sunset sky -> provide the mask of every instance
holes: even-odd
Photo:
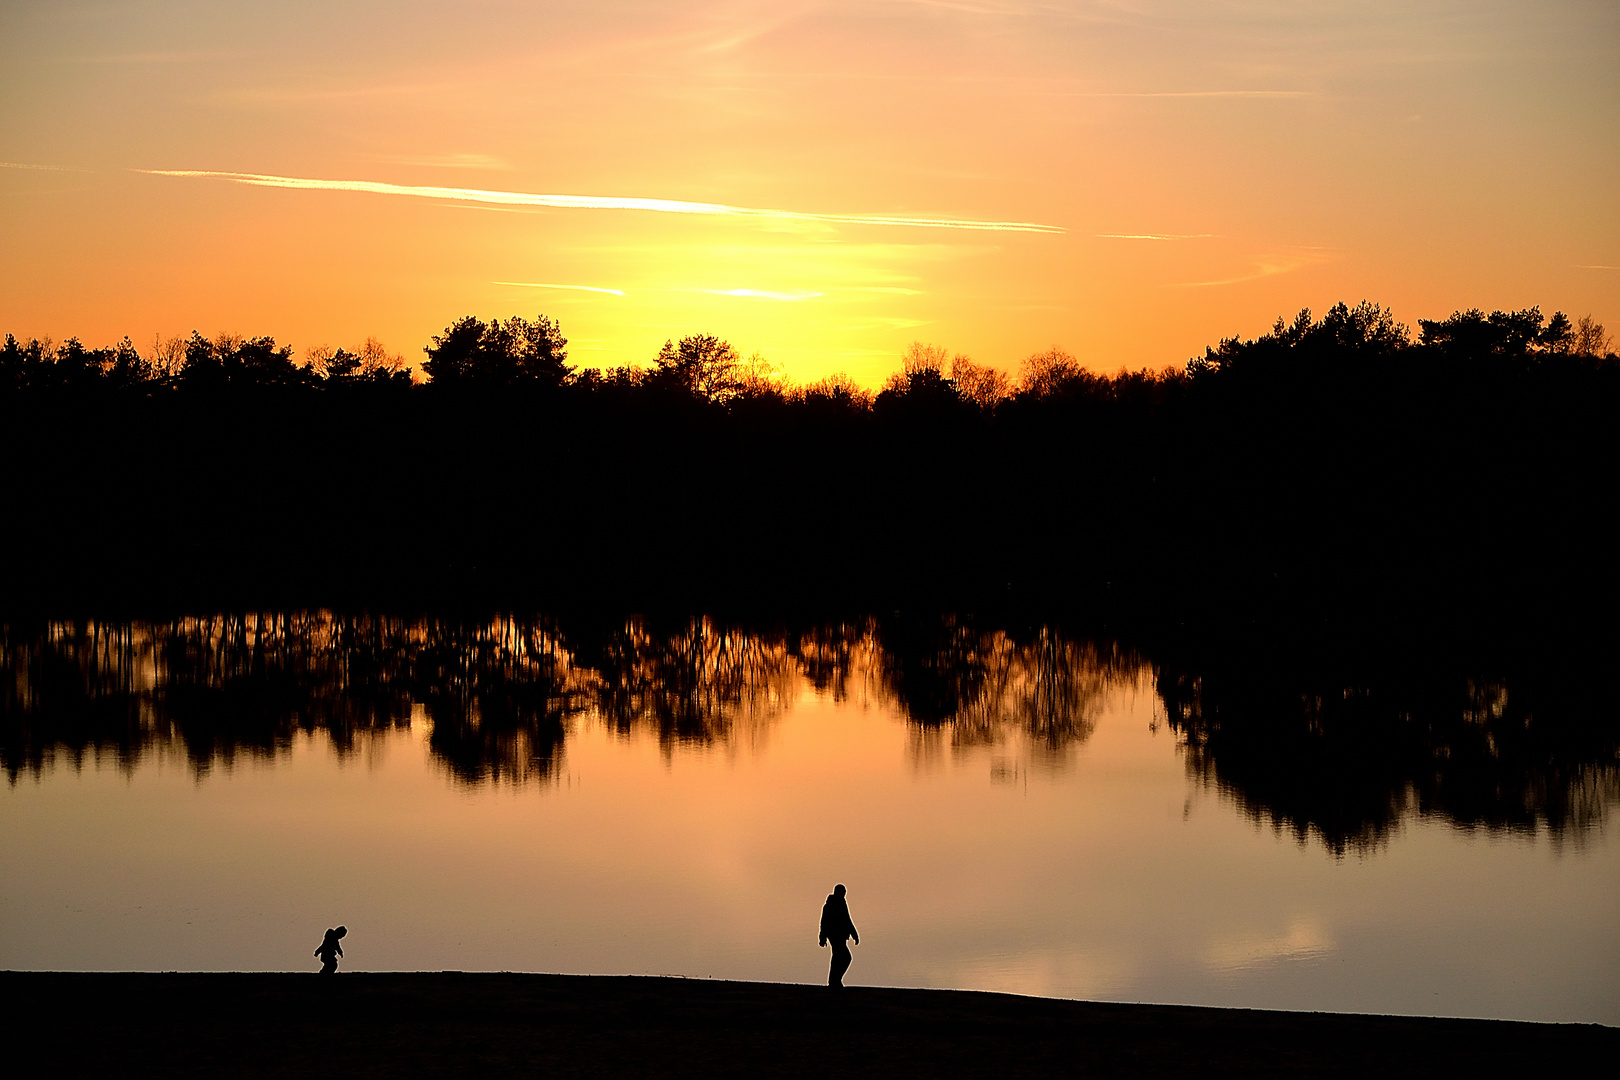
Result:
[[[1098,370],[1178,364],[1223,335],[1260,333],[1279,315],[1368,298],[1410,323],[1461,307],[1561,309],[1620,327],[1620,6],[1609,0],[1318,0],[711,2],[628,0],[427,3],[11,0],[0,19],[0,332],[100,343],[198,331],[272,335],[298,349],[376,337],[417,365],[429,336],[460,315],[552,314],[579,364],[647,364],[665,338],[711,331],[807,380],[842,369],[870,384],[894,369],[909,341],[933,342],[1012,371],[1025,354],[1058,344]]]

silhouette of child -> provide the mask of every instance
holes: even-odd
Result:
[[[320,974],[325,975],[337,973],[338,957],[344,955],[339,940],[345,936],[347,931],[345,926],[340,926],[335,929],[327,929],[321,944],[315,951],[313,955],[318,956],[322,959],[323,965]]]

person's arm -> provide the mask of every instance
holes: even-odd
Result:
[[[340,945],[335,945],[336,954],[339,956],[344,956],[343,951]],[[858,938],[857,941],[858,944]]]

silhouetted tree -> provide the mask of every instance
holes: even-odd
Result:
[[[186,344],[184,365],[180,373],[181,384],[191,389],[255,388],[286,387],[311,384],[315,377],[313,367],[308,365],[301,369],[293,363],[291,347],[278,347],[271,337],[247,338],[223,335],[211,342],[194,332]]]
[[[712,335],[698,334],[682,338],[679,343],[667,340],[657,355],[651,379],[654,385],[671,389],[710,402],[724,402],[736,396],[740,385],[740,358],[736,349],[727,342]]]
[[[0,347],[0,390],[20,390],[37,382],[35,373],[45,362],[43,344],[35,338],[24,345],[13,335],[8,333]]]
[[[411,368],[405,365],[403,355],[390,353],[376,337],[369,337],[362,344],[357,355],[360,362],[360,376],[375,382],[390,381],[407,385],[413,381]]]
[[[735,399],[740,403],[757,403],[768,402],[774,404],[784,404],[793,393],[791,385],[784,382],[780,368],[758,353],[754,353],[738,365],[735,377]]]
[[[90,389],[99,383],[107,358],[102,350],[86,349],[76,337],[70,337],[61,345],[49,370],[49,384],[57,388],[70,391]]]
[[[184,365],[186,349],[186,339],[178,336],[164,338],[159,335],[154,335],[153,349],[147,358],[147,369],[151,379],[165,383],[179,375]]]
[[[1392,356],[1410,344],[1408,327],[1396,321],[1389,310],[1364,300],[1353,308],[1339,302],[1322,319],[1313,321],[1311,310],[1302,308],[1291,324],[1279,317],[1270,333],[1252,341],[1229,337],[1187,363],[1187,373],[1195,378],[1219,375],[1244,378],[1251,383],[1266,379],[1272,387],[1286,385],[1286,380],[1343,375],[1347,365],[1364,365],[1373,360]]]
[[[1056,396],[1071,384],[1085,377],[1085,373],[1073,356],[1054,346],[1049,350],[1031,355],[1024,360],[1018,391],[1021,396],[1037,400]]]
[[[875,400],[874,407],[881,411],[901,410],[931,412],[956,406],[962,399],[956,383],[945,374],[945,365],[949,360],[949,351],[943,347],[914,342],[902,356],[902,370],[889,378]]]
[[[854,381],[847,373],[840,372],[825,377],[805,387],[800,396],[800,400],[811,407],[843,412],[863,412],[871,408],[874,395]]]
[[[1574,337],[1574,330],[1567,316],[1561,311],[1556,311],[1539,334],[1539,342],[1547,351],[1556,354],[1570,353]]]
[[[335,350],[325,345],[313,347],[307,351],[306,355],[311,366],[322,375],[328,385],[335,387],[347,387],[368,384],[391,384],[408,387],[412,383],[411,370],[404,365],[402,356],[390,354],[382,343],[373,337],[366,340],[356,353],[340,347]]]
[[[456,385],[490,388],[509,388],[528,385],[557,387],[566,382],[573,370],[566,362],[566,343],[556,323],[543,314],[530,321],[517,316],[506,320],[494,319],[487,323],[469,315],[453,323],[424,350],[429,358],[423,366],[431,382],[439,386]]]
[[[1542,342],[1542,316],[1538,306],[1515,312],[1493,312],[1488,316],[1476,309],[1456,313],[1442,321],[1420,320],[1421,342],[1443,353],[1465,357],[1524,357]]]
[[[574,370],[567,364],[566,341],[556,322],[543,314],[532,320],[512,316],[503,323],[493,319],[490,328],[491,346],[514,358],[523,378],[541,384],[555,386],[564,383]]]
[[[340,383],[352,380],[358,373],[361,365],[359,356],[340,347],[335,350],[325,345],[310,348],[306,353],[306,359],[322,376],[330,382]]]
[[[985,409],[992,409],[1009,396],[1010,381],[1004,372],[989,366],[976,364],[967,356],[957,355],[952,359],[950,381],[954,384],[961,399]]]
[[[1580,318],[1576,323],[1570,336],[1569,351],[1579,356],[1592,357],[1612,356],[1613,341],[1602,324],[1597,322],[1588,314]]]

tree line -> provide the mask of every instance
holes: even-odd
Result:
[[[1132,620],[1227,629],[1262,624],[1354,642],[1494,633],[1580,639],[1612,633],[1597,613],[1620,592],[1609,521],[1620,457],[1620,365],[1600,324],[1540,313],[1463,311],[1407,329],[1380,305],[1364,303],[1283,320],[1257,339],[1227,338],[1176,369],[1097,374],[1057,348],[1026,358],[1016,376],[920,343],[876,394],[838,375],[802,386],[711,334],[667,342],[646,368],[578,369],[551,318],[458,319],[426,347],[422,379],[379,344],[295,354],[268,338],[169,339],[143,354],[127,341],[107,350],[9,337],[0,346],[0,444],[9,468],[0,606],[217,608],[234,604],[729,606],[927,607],[976,610],[1059,607],[1113,627]]]
[[[1114,375],[1093,373],[1056,346],[1023,359],[1017,378],[941,346],[915,342],[902,354],[900,367],[875,394],[842,372],[799,386],[758,353],[745,359],[731,343],[707,333],[666,341],[650,367],[579,368],[568,364],[567,340],[550,317],[460,318],[431,339],[422,368],[426,386],[442,389],[512,392],[526,389],[643,391],[728,407],[763,401],[870,411],[902,400],[992,410],[1012,402],[1085,395],[1115,396],[1147,386],[1221,377],[1288,378],[1288,369],[1330,353],[1352,363],[1399,355],[1408,363],[1434,357],[1552,362],[1581,360],[1614,363],[1613,338],[1590,315],[1573,322],[1561,311],[1546,319],[1537,307],[1513,312],[1458,311],[1444,321],[1421,320],[1416,337],[1385,308],[1364,302],[1353,308],[1340,303],[1317,321],[1308,309],[1254,340],[1226,339],[1179,367]],[[0,393],[122,391],[215,391],[228,388],[374,389],[392,391],[417,385],[414,369],[372,337],[355,349],[311,346],[298,364],[293,349],[272,339],[225,334],[211,340],[194,331],[189,338],[158,338],[144,355],[127,336],[115,346],[89,349],[74,337],[59,345],[48,338],[22,342],[9,333],[0,345]]]

